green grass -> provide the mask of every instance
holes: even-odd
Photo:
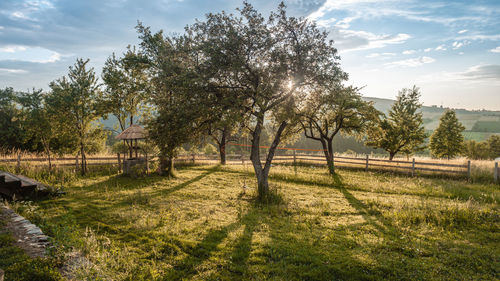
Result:
[[[52,258],[31,258],[20,248],[14,245],[14,239],[10,233],[2,231],[0,233],[0,269],[5,270],[5,281],[11,280],[22,281],[40,280],[49,281],[63,280],[57,269],[58,265],[56,261]],[[0,230],[5,223],[6,222],[0,220]]]
[[[86,178],[77,178],[67,187],[65,196],[38,202],[33,206],[13,205],[23,214],[40,225],[45,233],[55,238],[58,253],[79,251],[89,260],[75,272],[77,280],[382,280],[491,280],[499,278],[500,235],[499,192],[498,186],[432,178],[414,178],[386,173],[340,170],[337,177],[330,177],[324,168],[274,166],[271,171],[271,184],[282,199],[281,203],[265,205],[255,202],[255,180],[250,167],[197,166],[178,169],[176,179],[167,179],[156,176],[134,179],[113,175],[96,175]],[[245,194],[241,191],[244,184],[249,186]]]

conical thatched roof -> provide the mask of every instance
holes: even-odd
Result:
[[[144,139],[145,139],[147,135],[147,131],[139,125],[134,124],[115,137],[116,139],[125,140]]]

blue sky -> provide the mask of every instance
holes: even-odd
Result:
[[[431,1],[409,0],[395,1],[373,0],[285,0],[290,14],[315,20],[321,28],[328,30],[340,53],[342,66],[350,75],[350,83],[364,87],[362,91],[365,96],[395,98],[399,89],[416,85],[421,88],[423,102],[427,105],[441,105],[459,108],[500,110],[500,1]],[[105,60],[112,52],[122,53],[127,45],[139,43],[134,29],[138,19],[154,30],[162,29],[168,33],[182,32],[184,26],[204,17],[207,12],[231,11],[241,5],[241,1],[221,1],[164,0],[158,1],[103,0],[72,1],[51,0],[0,0],[0,87],[12,86],[19,91],[34,87],[47,89],[49,82],[67,74],[68,66],[73,64],[77,57],[90,58],[92,66],[99,72]],[[258,0],[250,2],[265,15],[277,7],[279,1]]]

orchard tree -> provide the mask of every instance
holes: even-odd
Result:
[[[377,126],[371,127],[368,131],[368,137],[366,144],[375,148],[381,148],[389,153],[389,160],[392,160],[397,153],[401,152],[407,154],[411,154],[425,148],[425,141],[426,137],[425,130],[423,126],[422,112],[420,110],[422,105],[419,101],[420,95],[419,89],[415,85],[412,89],[405,88],[400,91],[396,100],[389,112],[389,116],[384,118],[379,121]]]
[[[251,153],[250,157],[258,183],[258,197],[265,200],[269,193],[268,176],[276,149],[283,140],[297,132],[298,120],[294,113],[298,102],[319,85],[338,82],[346,79],[347,75],[339,68],[337,51],[333,46],[333,41],[328,41],[328,32],[319,30],[314,23],[302,18],[289,17],[286,13],[286,6],[281,2],[276,12],[272,12],[267,20],[248,3],[244,2],[243,7],[238,10],[240,16],[224,13],[208,14],[205,21],[199,21],[187,28],[187,33],[197,46],[199,70],[208,89],[225,89],[224,93],[230,97],[234,95],[239,97],[237,105],[249,116],[247,125],[251,138]],[[260,155],[261,135],[265,125],[274,128],[271,144],[263,164]]]
[[[128,46],[126,51],[121,58],[117,58],[114,53],[108,58],[102,72],[102,79],[106,87],[103,93],[103,106],[118,119],[121,132],[131,125],[139,118],[141,114],[147,114],[148,110],[148,94],[150,87],[148,75],[148,67],[147,59],[136,51],[135,47]],[[132,157],[132,142],[127,142],[130,157]]]
[[[321,142],[326,159],[330,174],[335,174],[333,156],[334,152],[333,145],[333,139],[339,133],[346,135],[359,135],[364,132],[368,125],[372,124],[378,117],[380,113],[374,108],[372,103],[364,101],[358,91],[359,89],[352,87],[345,87],[341,85],[334,85],[324,88],[319,88],[313,91],[305,101],[303,108],[298,112],[301,117],[301,125],[307,138]]]
[[[7,88],[3,89],[0,89],[0,130],[1,134],[0,141],[0,150],[24,149],[25,147],[24,142],[25,138],[25,133],[22,128],[22,124],[20,116],[21,112],[18,104],[17,93],[11,88]]]
[[[87,65],[90,60],[77,59],[75,66],[70,66],[68,75],[50,83],[51,93],[46,97],[48,112],[54,119],[57,124],[58,133],[66,137],[72,137],[76,139],[77,147],[82,158],[81,165],[81,173],[85,174],[87,170],[86,159],[86,151],[95,146],[95,143],[104,139],[104,133],[103,129],[95,124],[95,121],[102,117],[104,114],[102,106],[102,93],[99,88],[97,76],[92,68],[88,69]]]
[[[45,96],[42,90],[34,90],[30,92],[22,93],[19,96],[19,102],[22,107],[23,117],[23,125],[26,136],[26,141],[31,141],[34,145],[36,150],[38,150],[40,144],[42,149],[45,152],[48,158],[49,166],[50,171],[52,167],[51,156],[51,150],[52,142],[56,137],[53,124],[52,123],[45,104]]]
[[[500,157],[500,135],[491,135],[486,141],[488,144],[490,154],[490,158],[494,159],[498,157]]]
[[[149,136],[158,147],[160,151],[160,174],[168,176],[174,176],[174,159],[181,145],[192,142],[198,138],[202,132],[206,132],[209,124],[212,99],[207,99],[204,79],[201,78],[197,69],[199,62],[197,54],[193,49],[193,41],[187,36],[164,36],[162,31],[154,34],[140,23],[137,27],[141,41],[141,52],[148,61],[151,85],[151,101],[154,106],[154,114],[147,121]]]
[[[461,133],[466,129],[457,119],[455,111],[451,110],[448,110],[441,116],[439,125],[431,136],[429,146],[432,154],[438,158],[442,158],[446,157],[448,160],[460,154],[464,149],[464,137]]]

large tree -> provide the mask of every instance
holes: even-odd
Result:
[[[380,113],[374,108],[372,103],[364,101],[358,91],[359,89],[352,87],[345,87],[341,85],[331,85],[324,88],[319,88],[315,90],[309,95],[299,113],[301,117],[301,125],[304,131],[306,137],[320,142],[322,146],[327,162],[328,167],[331,174],[335,173],[333,157],[334,152],[333,145],[334,137],[339,133],[346,135],[358,135],[365,131],[367,126],[375,121]]]
[[[381,148],[385,150],[389,153],[389,160],[392,160],[396,154],[400,152],[410,154],[425,148],[425,144],[426,134],[423,125],[423,121],[421,109],[422,105],[419,101],[420,95],[419,89],[415,85],[412,89],[405,88],[400,91],[395,102],[392,106],[387,116],[379,121],[377,126],[371,127],[368,131],[368,138],[365,144],[377,148]]]
[[[464,149],[464,137],[461,133],[466,129],[457,119],[455,111],[451,110],[448,110],[441,116],[439,125],[433,133],[430,138],[429,147],[433,155],[439,158],[447,158],[448,160],[460,154]]]
[[[339,69],[337,51],[333,46],[333,41],[328,41],[328,33],[318,29],[314,23],[302,18],[288,17],[284,3],[280,4],[276,12],[272,12],[267,20],[246,1],[242,8],[238,9],[240,16],[224,13],[208,14],[205,21],[200,21],[187,28],[187,33],[197,46],[199,65],[208,89],[225,89],[227,94],[236,95],[244,101],[238,104],[249,114],[248,128],[251,136],[251,158],[258,184],[258,194],[261,199],[266,198],[269,192],[268,176],[276,149],[282,140],[296,131],[297,120],[294,113],[297,101],[302,99],[309,92],[322,84],[339,82],[347,78],[346,74]],[[272,142],[263,164],[260,155],[261,135],[265,125],[274,128]]]
[[[49,114],[54,117],[57,126],[58,134],[71,136],[77,139],[77,147],[82,158],[81,165],[81,173],[85,174],[87,170],[86,159],[86,152],[95,142],[103,139],[104,135],[102,128],[96,125],[95,121],[102,117],[104,114],[102,106],[102,92],[99,88],[98,79],[93,69],[87,67],[89,60],[77,59],[75,66],[70,66],[68,75],[50,83],[51,91],[46,99]]]
[[[117,58],[114,53],[107,60],[103,69],[102,78],[106,87],[103,93],[104,102],[103,104],[109,112],[117,118],[121,132],[138,120],[141,115],[148,112],[148,93],[150,89],[148,74],[148,64],[146,58],[136,51],[135,47],[128,46],[126,51],[121,58]],[[129,150],[130,157],[132,157],[132,142],[127,142]]]

